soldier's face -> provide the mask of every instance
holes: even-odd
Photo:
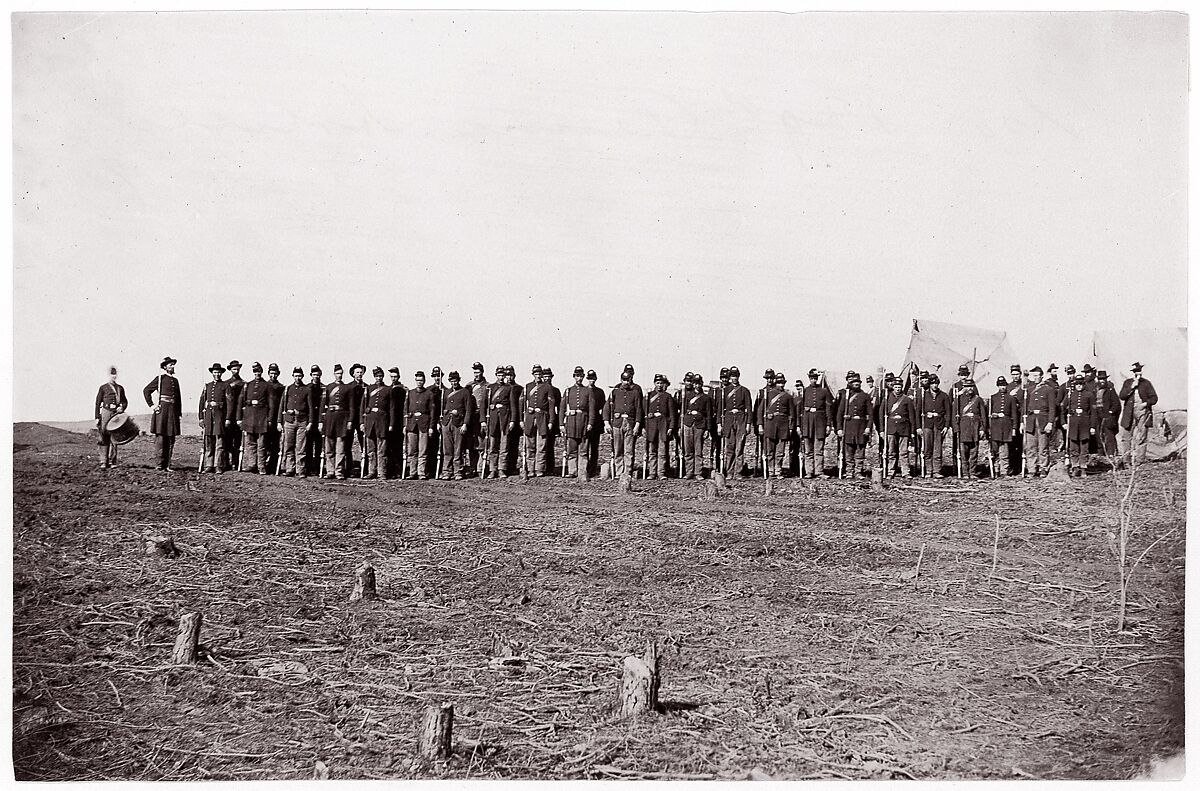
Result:
[[[294,384],[298,385],[302,383],[303,375],[296,373],[298,374],[293,374],[293,378]]]
[[[574,381],[577,386],[582,385],[583,379],[583,375],[574,375]]]
[[[589,378],[587,381],[589,387],[594,387],[597,380],[593,378]]]
[[[230,371],[232,377],[240,376],[240,372],[241,368],[240,366],[233,366],[235,367],[230,367],[229,371]]]
[[[416,386],[419,388],[423,388],[425,384],[425,377],[416,377],[415,380]]]
[[[900,395],[903,390],[903,386],[901,382],[894,382],[892,387],[894,394]]]
[[[342,371],[336,371],[334,375],[336,382],[341,383],[343,380],[344,375]]]
[[[377,385],[382,385],[383,383],[383,376],[384,375],[380,374],[374,377],[376,386]]]
[[[274,371],[269,374],[269,378],[271,382],[278,382],[279,373]]]
[[[1029,374],[1030,381],[1036,384],[1041,382],[1042,376],[1041,372],[1034,371]]]
[[[212,370],[212,376],[214,381],[220,381],[222,373],[218,370]]]
[[[117,374],[113,373],[108,374],[108,381],[111,383],[115,384],[117,379]]]
[[[357,370],[353,373],[353,377],[356,382],[361,383],[364,375],[364,372],[360,369],[355,369]]]
[[[255,371],[253,375],[255,381],[261,381],[262,379],[262,372],[260,371]]]
[[[394,374],[390,374],[390,383],[393,387],[398,384],[400,378],[398,374],[392,373]]]
[[[740,376],[736,375],[731,375],[729,381],[733,386],[740,386]]]

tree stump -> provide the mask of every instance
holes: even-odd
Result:
[[[356,568],[354,586],[349,598],[349,602],[377,599],[375,570],[370,564],[364,563]]]
[[[179,622],[179,631],[173,648],[171,660],[173,664],[194,664],[197,660],[199,637],[202,621],[202,614],[198,612],[191,612],[181,616]]]
[[[873,467],[871,470],[870,486],[872,491],[883,491],[883,484],[882,480],[883,476],[883,468]]]
[[[723,490],[727,488],[727,483],[726,478],[721,472],[714,472],[710,480],[720,489]]]
[[[142,536],[145,543],[144,551],[147,556],[159,556],[171,558],[175,558],[183,554],[176,546],[173,540],[173,536]]]
[[[623,718],[630,719],[657,711],[658,703],[659,680],[658,676],[659,658],[656,645],[652,642],[648,644],[645,656],[641,658],[630,656],[624,659],[623,672],[619,695],[618,705],[619,713]]]
[[[622,474],[618,480],[618,484],[617,487],[619,492],[624,493],[632,492],[632,478],[627,474]]]
[[[768,477],[764,481],[764,495],[768,497],[772,495],[774,486],[773,479]]]
[[[610,474],[611,462],[603,462],[600,467],[600,472],[599,476],[602,480],[610,478]]]
[[[1070,483],[1072,482],[1067,469],[1063,464],[1054,464],[1048,471],[1045,476],[1046,481],[1054,483]]]
[[[430,760],[441,761],[448,760],[451,754],[451,746],[453,723],[453,703],[444,703],[440,706],[432,706],[427,708],[423,717],[419,738],[419,748],[421,756]]]
[[[713,481],[708,479],[704,484],[701,493],[701,499],[708,501],[712,501],[718,499],[722,494],[722,488]]]

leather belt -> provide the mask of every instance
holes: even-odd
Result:
[[[1042,413],[1042,411],[1040,410],[1032,410],[1029,414],[1037,415]]]
[[[107,409],[111,410],[115,410],[119,408],[119,405],[114,403],[115,404],[103,404],[102,406]]]
[[[814,407],[807,407],[806,406],[805,411],[812,412],[816,412],[818,408]]]
[[[859,416],[847,416],[847,419],[858,420],[863,420],[867,418],[860,416]]]
[[[663,417],[663,413],[659,412],[655,412],[650,415],[652,417],[658,418]]]
[[[617,417],[623,418],[628,417],[632,417],[632,414],[628,413],[617,413],[616,416]]]
[[[492,404],[491,407],[493,409],[500,409],[507,408],[508,405],[504,404]]]
[[[690,410],[688,414],[695,416],[695,415],[699,415],[701,413],[697,410]]]
[[[990,416],[994,418],[1002,418],[1006,416],[1004,413],[992,413]]]
[[[737,414],[744,411],[745,410],[735,409],[729,409],[728,411],[733,414]]]
[[[160,402],[174,402],[174,396],[164,396],[160,395]]]
[[[218,405],[218,402],[214,401],[209,401],[207,405],[208,405],[209,408],[214,407]]]
[[[423,413],[419,412],[414,412],[409,414],[410,417],[418,417],[422,416]]]
[[[1075,411],[1076,414],[1083,414],[1083,411],[1085,411],[1081,408],[1077,408]]]
[[[925,416],[928,418],[933,418],[940,417],[940,413],[934,412],[927,412]]]
[[[961,414],[963,415],[961,416],[971,417],[975,417],[974,412],[966,412]]]
[[[343,408],[339,405],[327,405],[326,408],[329,411],[337,411]]]

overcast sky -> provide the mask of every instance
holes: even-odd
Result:
[[[899,367],[913,316],[1007,330],[1027,364],[1084,359],[1091,329],[1187,324],[1187,21],[1179,14],[750,14],[273,12],[251,13],[18,15],[13,19],[14,248],[14,420],[87,418],[107,364],[116,363],[128,389],[140,391],[166,353],[176,357],[189,411],[213,360],[294,364],[400,365],[407,383],[417,368],[513,365],[524,380],[532,362],[553,365],[563,383],[576,363],[597,369],[606,385],[631,361],[641,381],[739,364],[754,382],[768,364],[795,378],[811,365],[847,368]]]

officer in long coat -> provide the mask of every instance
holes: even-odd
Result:
[[[239,430],[244,435],[249,453],[249,465],[242,464],[244,472],[267,475],[265,436],[271,421],[271,393],[267,383],[263,378],[263,366],[257,361],[252,364],[253,379],[242,386],[239,393],[235,414],[235,420]]]
[[[670,451],[670,441],[673,436],[677,422],[675,400],[665,391],[669,383],[664,374],[658,373],[654,375],[654,389],[646,398],[643,409],[646,440],[646,478],[657,479],[666,477]]]
[[[1131,365],[1131,376],[1124,381],[1118,395],[1123,404],[1121,415],[1120,426],[1126,433],[1126,449],[1123,456],[1127,459],[1131,458],[1139,464],[1145,463],[1146,459],[1148,436],[1153,423],[1153,407],[1158,403],[1158,396],[1152,383],[1142,375],[1143,366],[1139,361]]]
[[[995,465],[995,473],[998,478],[1010,475],[1010,444],[1017,434],[1018,418],[1017,400],[1010,392],[1008,381],[1001,375],[996,381],[997,390],[988,398],[988,433],[991,452]]]
[[[945,436],[951,425],[952,407],[949,395],[940,390],[940,377],[936,374],[920,375],[922,387],[915,400],[918,424],[921,437],[921,449],[923,462],[923,477],[942,478],[943,474]]]
[[[953,425],[960,446],[956,450],[959,455],[960,464],[959,477],[975,478],[977,473],[979,442],[985,438],[988,424],[987,406],[977,392],[974,380],[968,377],[963,383],[958,397],[955,402]]]
[[[313,364],[310,369],[310,381],[308,385],[312,393],[315,410],[312,416],[312,426],[305,437],[306,447],[306,456],[309,466],[308,471],[310,475],[316,475],[320,473],[323,456],[324,445],[321,433],[323,426],[323,409],[325,389],[325,385],[322,381],[322,370],[319,365]]]
[[[202,471],[222,474],[226,468],[227,460],[223,445],[228,416],[232,414],[233,407],[227,383],[221,379],[225,369],[220,363],[214,362],[209,369],[212,375],[212,381],[208,382],[202,390],[199,400],[198,411],[198,421],[202,432],[203,442]]]
[[[699,374],[689,374],[684,381],[684,391],[681,406],[682,440],[684,458],[681,473],[682,477],[691,480],[701,475],[704,462],[703,450],[705,437],[709,430],[713,419],[712,397],[705,391],[703,377]]]
[[[782,372],[774,374],[773,381],[769,382],[755,409],[756,420],[763,442],[764,475],[781,479],[783,473],[783,459],[780,447],[793,435],[795,428],[795,404],[790,393],[786,389],[786,376]]]
[[[824,451],[825,439],[832,430],[834,419],[834,396],[816,368],[811,368],[808,373],[809,382],[798,394],[798,435],[803,447],[803,472],[809,478],[828,477],[824,470]]]
[[[99,387],[95,401],[95,417],[99,438],[98,444],[101,449],[100,469],[107,469],[116,462],[116,445],[112,441],[107,427],[109,421],[116,415],[124,412],[129,404],[123,386],[117,383],[117,368],[111,365],[108,370],[108,381]]]
[[[174,371],[177,360],[168,356],[160,363],[161,373],[149,382],[142,391],[147,404],[153,409],[149,431],[155,436],[155,447],[157,460],[156,470],[171,472],[170,465],[175,439],[181,432],[182,401],[180,385],[174,375]],[[157,393],[157,401],[152,397]]]
[[[586,386],[589,392],[589,422],[591,426],[587,440],[588,452],[587,475],[589,477],[599,474],[599,452],[600,438],[604,431],[604,420],[603,416],[606,396],[602,388],[596,387],[597,375],[594,370],[589,369],[585,378]]]
[[[1087,390],[1085,377],[1079,373],[1068,385],[1068,389],[1058,407],[1062,426],[1067,439],[1067,465],[1074,477],[1081,477],[1086,464],[1089,442],[1095,436],[1097,419],[1095,399],[1093,394]]]
[[[231,377],[225,382],[229,404],[224,431],[223,459],[225,469],[240,469],[242,460],[243,448],[243,439],[242,432],[236,422],[236,411],[245,382],[240,376],[241,364],[237,359],[230,361],[228,368]]]
[[[1113,384],[1109,380],[1106,370],[1097,371],[1096,407],[1097,423],[1096,427],[1097,451],[1110,459],[1116,459],[1118,452],[1117,438],[1121,411],[1121,402]]]
[[[872,404],[870,396],[862,390],[862,382],[857,374],[850,372],[843,395],[838,401],[835,414],[835,424],[838,436],[842,443],[842,463],[844,464],[846,477],[856,477],[866,472],[865,450],[870,440],[872,424]]]
[[[408,391],[404,409],[407,458],[408,480],[428,479],[429,443],[435,432],[434,427],[439,418],[439,399],[433,390],[425,386],[425,375],[423,371],[417,371],[414,376],[416,386]]]
[[[278,474],[282,466],[280,457],[282,449],[280,425],[280,414],[282,398],[285,387],[279,380],[280,370],[278,363],[272,362],[267,367],[267,383],[270,405],[270,413],[267,432],[264,439],[267,470],[273,470]]]
[[[320,410],[322,414],[322,434],[324,439],[325,475],[327,479],[345,479],[349,470],[350,461],[347,457],[347,453],[355,427],[355,416],[354,411],[357,392],[352,385],[343,381],[343,367],[336,363],[333,370],[335,380],[325,388]]]
[[[485,404],[483,421],[486,443],[488,477],[495,478],[502,477],[507,478],[511,470],[509,464],[508,451],[509,439],[517,426],[521,397],[520,389],[511,382],[505,366],[498,366],[495,371],[496,381],[488,387]]]
[[[558,423],[561,427],[565,443],[565,451],[563,459],[564,476],[572,476],[587,481],[589,452],[588,443],[593,428],[591,403],[592,397],[591,388],[583,383],[585,372],[581,366],[576,366],[573,371],[573,383],[563,394],[558,415]]]
[[[1037,365],[1029,370],[1029,385],[1025,392],[1025,397],[1021,406],[1023,425],[1025,457],[1024,468],[1027,473],[1031,470],[1034,478],[1048,472],[1050,464],[1049,455],[1050,435],[1054,430],[1057,414],[1057,389],[1053,384],[1042,380],[1042,369]]]
[[[621,375],[621,382],[613,388],[610,398],[604,405],[605,431],[611,435],[610,467],[613,476],[632,475],[635,461],[635,449],[637,438],[641,431],[644,417],[644,407],[641,388],[634,383],[632,366],[626,366]]]
[[[363,477],[367,479],[375,479],[380,477],[380,471],[387,458],[388,452],[388,439],[394,429],[392,399],[392,388],[383,382],[384,372],[381,366],[376,366],[372,372],[374,379],[373,384],[367,385],[364,392],[360,428],[364,438],[365,448],[362,461],[364,472]]]
[[[281,464],[286,475],[294,477],[298,473],[300,478],[308,478],[307,462],[308,444],[307,439],[310,433],[315,434],[319,401],[317,394],[311,387],[303,382],[303,369],[298,366],[293,368],[293,382],[285,387],[280,400],[279,423],[283,446]]]
[[[900,377],[893,377],[891,391],[883,395],[878,407],[879,423],[885,436],[885,468],[889,477],[898,468],[903,478],[911,478],[912,460],[909,451],[911,439],[914,434],[917,421],[916,406],[911,396],[904,392],[904,382]]]
[[[729,380],[728,387],[723,395],[718,427],[723,451],[723,470],[726,475],[748,475],[744,456],[746,440],[752,430],[754,415],[751,391],[740,383],[740,370],[736,365],[729,368]]]

